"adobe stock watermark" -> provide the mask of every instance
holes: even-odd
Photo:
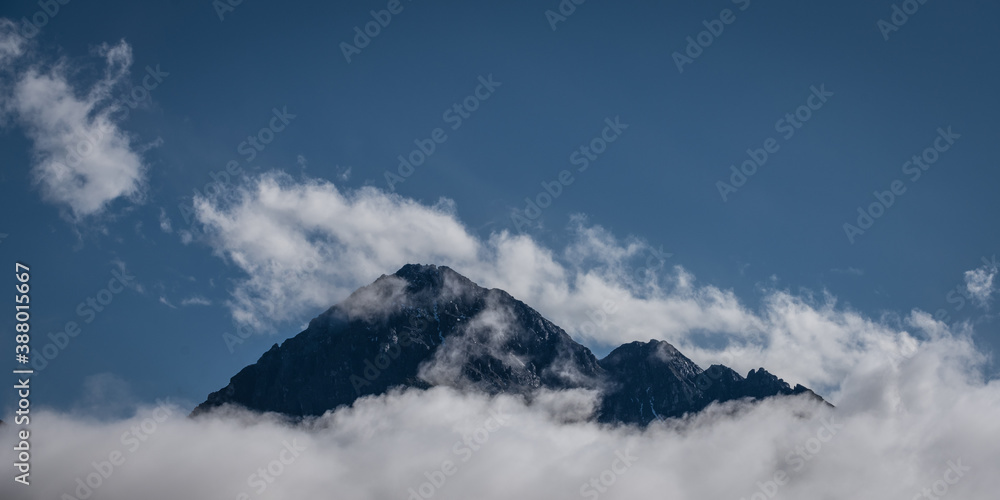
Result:
[[[509,426],[510,416],[503,413],[503,409],[498,407],[489,411],[490,416],[478,427],[454,443],[451,449],[457,460],[447,459],[442,461],[440,467],[430,471],[426,471],[423,475],[426,480],[415,487],[408,488],[406,500],[426,500],[431,498],[446,485],[448,478],[454,476],[458,471],[461,465],[470,461],[476,452],[489,442],[491,435],[502,428]]]
[[[585,313],[586,319],[581,322],[575,331],[587,337],[593,338],[596,332],[606,327],[610,317],[618,312],[618,301],[625,301],[629,299],[629,290],[625,289],[616,294],[610,299],[606,299],[598,306],[592,308]],[[662,245],[658,249],[651,246],[647,247],[647,257],[644,266],[636,268],[632,271],[626,271],[621,280],[629,287],[634,287],[648,279],[649,275],[665,267],[666,260],[672,257],[673,253],[664,253]]]
[[[120,109],[124,110],[124,115],[119,119],[124,120],[129,116],[131,110],[135,109],[142,103],[150,98],[151,92],[161,84],[170,73],[161,70],[158,63],[155,67],[147,65],[145,69],[146,73],[141,80],[141,86],[133,86],[129,93],[120,95],[110,106],[112,113]],[[124,102],[127,108],[121,106]]]
[[[542,189],[533,197],[525,197],[525,205],[524,210],[512,209],[510,219],[517,232],[523,233],[525,227],[532,227],[537,219],[542,215],[542,211],[550,206],[563,193],[564,189],[575,181],[572,170],[566,169],[559,172],[555,180],[541,182]],[[615,116],[614,120],[605,117],[603,130],[587,143],[572,152],[569,156],[569,163],[577,166],[576,172],[581,173],[587,170],[611,144],[617,141],[629,125],[620,122],[620,116]]]
[[[729,195],[736,192],[768,161],[769,157],[779,151],[780,147],[779,141],[772,136],[763,141],[762,147],[756,149],[748,148],[746,152],[748,158],[741,163],[739,169],[734,165],[730,166],[731,173],[728,184],[724,181],[716,181],[716,187],[723,201],[727,203]],[[774,128],[776,132],[781,133],[784,141],[788,141],[813,117],[813,113],[821,109],[835,93],[825,90],[825,84],[810,87],[810,93],[803,104],[799,106],[792,112],[787,113],[775,123]]]
[[[283,106],[280,111],[277,107],[272,108],[271,116],[266,126],[259,129],[256,134],[250,135],[236,147],[236,153],[246,157],[244,161],[248,165],[275,139],[276,135],[284,130],[298,116],[288,112],[287,106]],[[204,192],[210,197],[223,197],[237,178],[245,178],[248,174],[236,159],[227,162],[225,168],[209,172],[209,177],[213,180],[203,187]],[[193,227],[195,213],[193,204],[179,203],[178,208],[189,230]],[[197,188],[193,188],[193,198],[206,197]]]
[[[300,446],[297,442],[297,440],[293,438],[290,443],[287,439],[282,442],[283,446],[275,459],[260,467],[247,478],[247,485],[254,490],[255,494],[259,496],[263,494],[271,484],[285,472],[287,466],[292,465],[297,459],[308,447],[304,445]],[[247,492],[242,492],[237,496],[237,500],[250,500],[251,496]]]
[[[121,293],[132,284],[135,279],[134,275],[129,274],[125,267],[121,265],[120,269],[111,270],[112,277],[106,286],[79,303],[76,309],[76,313],[86,324],[90,323],[113,302],[115,296]],[[37,349],[31,359],[32,367],[36,373],[43,371],[58,355],[70,345],[71,341],[82,333],[80,326],[76,321],[69,321],[64,325],[62,330],[47,334],[49,342]]]
[[[160,402],[150,415],[128,429],[121,434],[120,441],[123,448],[115,449],[108,454],[106,460],[92,462],[91,467],[95,470],[82,477],[77,477],[75,483],[76,487],[72,494],[66,493],[62,494],[61,500],[85,500],[91,498],[120,467],[124,465],[129,457],[140,449],[143,444],[156,432],[160,425],[170,418],[173,414],[173,409],[165,403]]]
[[[348,64],[352,62],[352,56],[360,54],[364,48],[368,47],[372,40],[379,36],[383,29],[387,28],[390,24],[394,15],[397,15],[405,9],[400,0],[389,0],[385,9],[377,11],[373,10],[370,11],[371,20],[366,22],[363,26],[354,26],[355,35],[353,39],[353,44],[345,42],[340,43],[341,50]],[[406,0],[409,2],[413,0]]]
[[[973,297],[968,288],[967,284],[964,282],[957,285],[944,294],[944,298],[948,304],[954,304],[952,307],[955,313],[962,311],[965,307],[968,301],[973,301]],[[997,258],[995,253],[988,258],[984,256],[981,257],[981,261],[987,270],[994,272],[1000,268],[1000,263]],[[952,318],[948,311],[944,308],[940,308],[935,311],[934,316],[936,320],[951,324]]]
[[[244,321],[238,321],[235,317],[233,322],[235,330],[235,334],[227,331],[221,333],[221,337],[227,348],[230,354],[235,353],[236,346],[241,345],[255,333],[255,330],[251,323],[261,323],[268,318],[273,318],[276,310],[276,305],[272,302],[249,301],[249,305],[251,309],[252,316]],[[320,267],[320,263],[314,258],[308,258],[304,263],[300,272],[307,274],[312,274]]]
[[[955,460],[948,460],[946,464],[947,466],[941,478],[936,480],[929,486],[922,487],[920,492],[913,497],[913,500],[924,498],[928,500],[937,500],[945,498],[951,486],[956,485],[966,474],[972,470],[971,466],[963,465],[961,459]]]
[[[612,486],[617,482],[619,476],[624,475],[632,466],[637,459],[633,454],[630,447],[624,453],[619,450],[615,450],[615,457],[612,461],[609,468],[602,471],[595,477],[591,477],[588,481],[583,483],[579,490],[581,496],[596,500]]]
[[[577,6],[584,4],[587,0],[561,0],[558,4],[556,10],[546,10],[544,14],[553,32],[556,31],[559,22],[565,22],[569,16],[575,13]]]
[[[273,302],[262,303],[255,301],[250,301],[249,304],[252,308],[252,317],[244,321],[237,321],[234,317],[234,323],[235,333],[226,332],[222,332],[221,337],[227,348],[230,354],[235,353],[236,346],[242,344],[256,332],[250,323],[256,323],[261,322],[259,318],[273,318],[276,307]],[[314,258],[310,258],[304,262],[302,272],[310,274],[319,269],[319,264]]]
[[[845,221],[842,227],[849,242],[853,245],[857,237],[866,233],[875,223],[894,203],[898,197],[906,193],[907,189],[903,180],[898,179],[891,182],[887,191],[873,191],[874,202],[870,203],[867,208],[857,207],[857,226]],[[919,155],[915,155],[901,166],[902,173],[907,175],[911,184],[917,182],[930,167],[940,159],[940,155],[948,151],[961,136],[953,132],[949,125],[946,129],[942,127],[937,129],[938,135],[933,141],[932,145],[928,147]]]
[[[823,448],[824,444],[829,443],[845,425],[834,423],[834,417],[822,417],[821,426],[817,431],[815,436],[811,437],[791,451],[785,457],[785,462],[787,469],[779,469],[767,480],[757,482],[757,491],[748,497],[741,497],[740,500],[769,500],[774,498],[781,486],[787,485],[793,477],[795,472],[802,470],[808,462],[817,456]]]
[[[880,19],[876,22],[876,26],[882,35],[885,41],[889,40],[890,33],[897,31],[909,20],[909,16],[916,14],[921,6],[927,3],[928,0],[904,0],[901,5],[893,4],[891,8],[891,14],[888,21]]]
[[[685,37],[688,43],[685,47],[684,52],[676,51],[672,53],[672,58],[678,70],[682,75],[685,64],[693,64],[696,59],[703,55],[704,51],[714,43],[724,32],[726,26],[734,23],[736,19],[735,11],[727,8],[720,11],[718,19],[703,20],[702,24],[706,29],[693,36]],[[739,11],[745,11],[750,5],[750,0],[730,0],[739,7]]]
[[[890,351],[887,355],[889,363],[894,366],[898,365],[904,361],[911,359],[916,355],[919,350],[920,344],[916,339],[910,337],[899,344],[899,349]]]
[[[423,139],[415,139],[413,142],[416,147],[405,156],[401,154],[397,156],[399,163],[395,173],[387,170],[383,173],[390,191],[395,191],[396,185],[403,182],[414,173],[416,168],[424,164],[434,153],[439,145],[447,141],[449,137],[441,126],[431,130],[429,138]],[[502,86],[502,82],[494,81],[492,72],[485,77],[478,75],[478,84],[473,92],[462,100],[445,109],[442,115],[443,122],[452,124],[451,130],[456,131],[479,109],[481,104],[493,96],[497,88]]]
[[[37,3],[41,9],[33,14],[30,18],[22,16],[20,29],[17,33],[24,38],[29,40],[38,35],[42,27],[46,26],[50,20],[54,18],[60,11],[60,5],[66,6],[71,0],[39,0]]]
[[[212,5],[221,23],[223,22],[226,14],[233,12],[235,8],[241,5],[244,0],[213,0]]]
[[[115,120],[102,120],[97,123],[96,132],[92,135],[85,135],[61,160],[54,163],[75,167],[94,152],[111,127],[115,126],[116,121],[124,121],[129,117],[130,111],[136,109],[144,102],[150,99],[151,91],[157,88],[170,73],[160,70],[160,65],[156,63],[155,67],[146,65],[146,74],[142,79],[142,85],[133,87],[129,93],[119,95],[108,107],[107,117],[120,112],[124,113]]]

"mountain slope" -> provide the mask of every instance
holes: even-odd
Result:
[[[213,393],[195,409],[194,415],[224,404],[238,404],[254,410],[278,412],[294,416],[318,415],[343,405],[350,405],[361,396],[382,394],[394,386],[423,388],[444,385],[493,394],[502,393],[530,394],[537,389],[587,388],[601,391],[602,399],[596,416],[601,422],[640,424],[699,411],[712,402],[813,392],[800,386],[792,387],[762,369],[750,372],[746,378],[719,364],[705,372],[665,341],[633,342],[619,347],[601,360],[538,312],[499,289],[484,289],[446,266],[406,265],[393,275],[384,275],[311,321],[306,330],[269,350],[254,364],[242,369],[225,388]]]

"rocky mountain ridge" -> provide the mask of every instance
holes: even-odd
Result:
[[[319,415],[368,395],[378,395],[396,387],[426,388],[442,385],[492,394],[511,393],[529,395],[540,389],[593,389],[602,395],[594,419],[604,423],[646,425],[654,420],[672,418],[699,411],[714,402],[805,394],[823,400],[801,384],[793,387],[761,368],[744,377],[722,364],[703,370],[667,342],[655,340],[625,344],[600,359],[535,310],[499,289],[484,289],[446,266],[408,264],[392,275],[384,275],[311,321],[304,331],[265,352],[257,362],[238,372],[226,387],[209,395],[193,414],[226,404],[237,404],[256,411],[273,411],[296,417]]]

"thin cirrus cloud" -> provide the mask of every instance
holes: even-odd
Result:
[[[501,288],[532,306],[587,346],[605,348],[636,340],[661,339],[670,342],[703,366],[721,362],[743,373],[764,366],[793,383],[801,383],[835,398],[840,386],[858,367],[904,357],[924,341],[940,335],[942,325],[920,310],[873,319],[839,304],[830,294],[794,293],[779,289],[766,289],[758,308],[749,308],[732,291],[699,282],[667,254],[636,238],[621,239],[577,215],[569,225],[570,243],[559,251],[545,247],[531,237],[502,231],[483,238],[470,233],[459,219],[453,202],[443,199],[431,206],[371,187],[348,191],[322,180],[296,180],[280,171],[261,174],[220,197],[195,199],[195,214],[205,230],[204,242],[242,272],[227,301],[235,320],[261,331],[273,331],[278,324],[297,324],[345,298],[350,292],[411,262],[448,265],[483,286]]]
[[[134,147],[130,135],[120,128],[121,115],[116,115],[122,105],[111,105],[112,92],[127,80],[132,62],[132,48],[123,40],[114,45],[103,44],[95,52],[105,60],[104,75],[91,85],[72,83],[67,75],[74,73],[65,61],[48,64],[26,47],[27,43],[16,32],[16,25],[4,18],[0,22],[0,62],[5,62],[3,109],[22,126],[33,145],[31,176],[45,200],[67,209],[70,219],[78,220],[104,212],[113,201],[122,198],[141,202],[147,168],[141,156],[141,148]]]

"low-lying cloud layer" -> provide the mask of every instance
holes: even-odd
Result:
[[[301,424],[290,424],[277,418],[224,410],[203,418],[189,419],[179,407],[144,409],[129,421],[99,422],[45,411],[33,417],[35,451],[30,489],[8,480],[0,484],[2,498],[209,499],[243,498],[444,499],[658,498],[735,500],[775,498],[878,499],[951,498],[992,499],[1000,485],[995,469],[1000,460],[1000,383],[984,383],[979,372],[983,359],[966,339],[945,333],[906,358],[861,367],[844,381],[841,406],[833,410],[802,398],[771,400],[758,405],[728,404],[680,421],[657,422],[646,429],[603,427],[577,419],[593,408],[594,393],[579,391],[542,394],[530,407],[514,397],[487,398],[442,388],[398,393],[359,401],[354,408],[340,410]],[[0,440],[3,450],[15,447],[14,435],[6,432]]]

